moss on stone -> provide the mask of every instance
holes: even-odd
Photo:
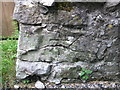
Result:
[[[74,67],[72,68],[68,69],[70,70],[63,71],[63,73],[61,75],[62,79],[63,78],[76,79],[80,76],[79,75],[78,73],[81,71],[81,67]]]
[[[71,11],[73,8],[73,6],[71,2],[61,2],[57,3],[57,5],[58,9],[67,11]]]

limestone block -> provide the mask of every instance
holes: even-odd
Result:
[[[33,62],[23,61],[17,60],[16,66],[17,64],[16,71],[17,69],[16,77],[19,79],[23,79],[27,77],[28,76],[37,74],[35,75],[38,75],[43,76],[44,78],[44,76],[49,74],[51,69],[51,65],[49,63],[41,62]]]

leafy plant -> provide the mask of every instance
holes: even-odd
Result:
[[[22,81],[25,85],[26,84],[30,83],[30,80],[24,80]]]
[[[79,76],[80,76],[82,80],[88,80],[89,79],[89,75],[93,72],[90,70],[88,70],[84,68],[82,68],[79,74]]]
[[[72,4],[71,2],[63,2],[56,4],[58,5],[58,9],[62,10],[71,11],[73,9]]]

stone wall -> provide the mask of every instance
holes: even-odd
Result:
[[[92,72],[87,80],[91,81],[92,80],[101,80],[120,81],[120,61],[119,56],[120,52],[119,49],[120,45],[119,41],[120,17],[120,6],[118,3],[110,6],[109,3],[91,3],[85,2],[87,3],[77,2],[57,2],[50,6],[45,6],[39,3],[35,2],[27,2],[27,4],[24,2],[19,0],[19,2],[16,2],[16,6],[14,14],[14,18],[20,23],[20,32],[19,39],[18,54],[16,66],[16,75],[18,79],[23,79],[29,76],[37,75],[41,77],[41,80],[46,81],[58,83],[63,82],[81,82],[82,80],[79,74],[84,69],[91,70]]]

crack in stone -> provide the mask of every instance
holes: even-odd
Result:
[[[42,24],[43,23],[33,24],[22,23],[20,23],[24,25],[35,26],[41,26]]]
[[[69,24],[67,25],[63,25],[63,27],[71,28],[76,29],[81,29],[88,26],[87,25],[87,24],[74,25]]]
[[[80,37],[80,36],[76,38],[72,43],[68,45],[68,47],[72,46]]]
[[[75,52],[79,52],[79,50],[73,50],[73,49],[68,46],[70,45],[66,46],[61,44],[58,44],[54,45],[47,45],[41,48],[38,49],[40,49],[50,47],[62,47],[68,49],[69,49]]]

